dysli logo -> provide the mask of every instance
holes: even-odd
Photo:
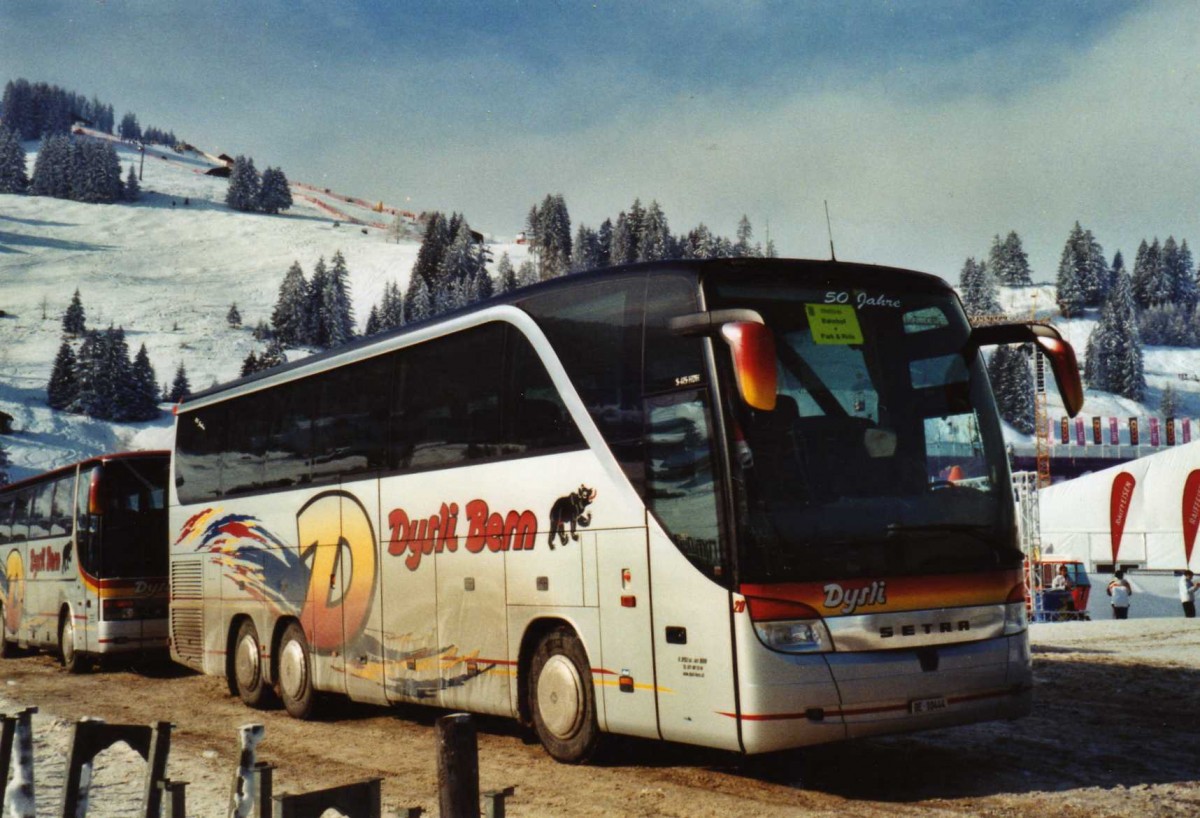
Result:
[[[886,581],[876,580],[862,587],[848,589],[839,584],[833,583],[825,585],[823,589],[825,593],[824,607],[831,609],[836,609],[840,607],[843,614],[851,614],[860,607],[886,604]]]

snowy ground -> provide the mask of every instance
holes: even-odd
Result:
[[[0,309],[6,313],[0,320],[0,410],[13,416],[17,434],[3,440],[11,461],[10,478],[18,479],[101,452],[169,445],[171,416],[146,424],[110,424],[48,410],[44,391],[61,338],[61,315],[78,287],[89,327],[123,326],[132,353],[145,342],[160,382],[169,382],[182,362],[195,390],[237,377],[246,354],[262,347],[250,334],[260,320],[268,322],[285,272],[297,260],[308,277],[318,259],[342,250],[350,271],[351,294],[360,328],[390,281],[405,289],[419,246],[416,238],[390,244],[383,229],[349,223],[329,210],[365,221],[390,222],[390,215],[374,213],[365,202],[322,190],[296,189],[296,206],[279,216],[237,213],[223,205],[227,181],[202,174],[209,165],[193,157],[155,150],[145,158],[142,199],[133,205],[92,205],[40,197],[0,195]],[[496,260],[507,251],[516,266],[526,257],[523,246],[495,242],[490,248]],[[243,319],[242,329],[229,328],[224,317],[235,302]],[[118,146],[125,171],[139,160],[135,150]],[[31,169],[37,143],[25,143]]]

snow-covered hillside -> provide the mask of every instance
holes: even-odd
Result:
[[[135,204],[95,205],[46,198],[0,194],[0,309],[6,313],[0,320],[0,410],[13,416],[16,433],[2,440],[11,460],[10,477],[15,480],[98,453],[131,448],[166,447],[171,439],[171,414],[145,424],[114,424],[49,410],[44,392],[61,338],[61,315],[78,287],[90,328],[123,327],[132,352],[145,342],[159,382],[170,382],[179,363],[185,366],[194,390],[237,377],[246,354],[263,346],[252,338],[253,326],[269,319],[286,269],[297,260],[308,276],[317,260],[342,250],[351,272],[351,292],[360,328],[391,280],[405,288],[420,244],[415,239],[389,244],[382,226],[392,217],[374,212],[370,202],[314,186],[295,185],[295,207],[279,217],[233,212],[223,204],[227,181],[203,174],[212,165],[207,157],[153,149],[146,156],[142,199]],[[1145,405],[1089,390],[1084,410],[1086,416],[1145,417],[1156,413],[1163,387],[1173,383],[1183,416],[1200,417],[1200,380],[1179,380],[1179,373],[1200,373],[1200,351],[1148,347],[1144,359],[1149,390]],[[1001,290],[1002,307],[1011,315],[1049,317],[1055,313],[1053,284]],[[1096,314],[1055,322],[1082,357]],[[490,247],[496,260],[507,251],[516,267],[527,255],[523,245],[495,243]],[[135,150],[117,143],[124,169],[140,160]],[[243,328],[230,328],[224,319],[232,303],[239,307]],[[1061,403],[1052,389],[1049,397],[1051,417],[1061,416]],[[1027,444],[1029,439],[1009,429],[1012,441]],[[37,144],[27,143],[31,171]],[[362,220],[370,226],[346,223],[345,216]],[[458,207],[470,218],[472,206],[467,202]]]
[[[331,207],[367,220],[364,204],[312,189],[297,189],[293,209],[277,216],[233,212],[223,204],[227,181],[205,175],[206,163],[164,152],[166,159],[150,153],[145,160],[142,198],[134,204],[95,205],[48,198],[0,194],[0,369],[0,410],[13,416],[16,434],[2,438],[11,462],[9,477],[18,479],[101,452],[170,445],[171,414],[145,424],[114,424],[49,410],[44,392],[61,338],[61,316],[77,287],[80,292],[89,328],[124,327],[131,352],[145,343],[160,383],[169,382],[182,362],[194,390],[237,377],[246,354],[264,347],[251,336],[258,321],[268,321],[286,270],[297,260],[308,277],[318,259],[342,250],[350,271],[351,292],[359,329],[392,280],[405,289],[420,244],[415,239],[391,244],[381,228],[336,222]],[[508,251],[516,266],[526,257],[523,245],[493,244],[495,258]],[[117,146],[125,172],[140,159],[135,149]],[[235,302],[243,319],[242,328],[230,328],[225,317]],[[37,143],[25,143],[31,172]],[[375,222],[389,222],[390,216],[372,214]],[[469,202],[462,209],[470,219]]]

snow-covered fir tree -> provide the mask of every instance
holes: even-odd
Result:
[[[959,291],[965,311],[970,318],[1000,314],[1002,311],[999,303],[997,287],[985,263],[970,257],[965,262],[960,275]]]
[[[1179,400],[1175,389],[1173,385],[1169,383],[1163,388],[1160,396],[1159,411],[1163,418],[1168,419],[1177,417],[1179,409]]]
[[[531,286],[538,282],[537,272],[533,264],[530,260],[527,259],[522,262],[517,271],[516,276],[519,287],[524,287]]]
[[[1019,235],[1011,230],[1003,240],[997,233],[993,240],[988,259],[988,266],[998,283],[1009,286],[1019,286],[1032,284],[1031,269]]]
[[[123,198],[129,201],[137,201],[140,197],[140,185],[134,165],[131,164],[124,184]]]
[[[51,408],[59,410],[66,410],[74,404],[78,397],[78,386],[76,374],[76,358],[70,344],[65,341],[61,344],[55,359],[47,388],[47,403]]]
[[[166,400],[172,403],[177,403],[189,397],[191,393],[191,388],[184,364],[181,362],[178,366],[169,390],[165,396]]]
[[[263,351],[258,358],[260,370],[264,370],[287,363],[288,359],[283,346],[278,339],[272,339]]]
[[[580,272],[597,268],[601,266],[601,252],[599,234],[581,223],[577,230],[573,246],[573,251],[571,263],[571,272]],[[498,274],[503,282],[502,271],[498,270]],[[512,272],[510,263],[507,271]]]
[[[1136,322],[1135,308],[1130,277],[1122,274],[1117,280],[1101,312],[1100,319],[1088,339],[1085,357],[1084,379],[1090,387],[1120,395],[1133,400],[1141,401],[1145,392],[1145,383],[1142,345]]]
[[[515,271],[513,267],[508,253],[503,253],[500,258],[497,264],[497,277],[499,285],[500,292],[510,292],[518,288],[518,284]]]
[[[393,281],[386,286],[381,302],[378,317],[380,331],[387,331],[400,328],[404,323],[404,314],[403,297],[397,283]]]
[[[271,323],[275,335],[285,346],[299,346],[307,343],[310,322],[308,314],[309,306],[309,286],[298,261],[294,261],[285,275],[280,287],[278,297],[271,316]]]
[[[429,319],[434,313],[434,299],[429,287],[424,278],[414,275],[407,294],[404,299],[405,323],[413,323]]]
[[[350,292],[349,272],[342,252],[338,249],[332,258],[327,281],[321,300],[328,327],[328,346],[332,348],[349,343],[354,337],[354,315]]]
[[[364,337],[370,337],[378,334],[381,330],[378,305],[372,305],[365,325],[363,331]]]
[[[326,311],[326,292],[329,286],[329,274],[324,258],[320,257],[314,268],[307,292],[305,343],[320,348],[329,348],[329,331],[330,321]]]
[[[231,208],[239,211],[248,212],[254,211],[258,207],[261,182],[260,177],[252,159],[240,155],[235,158],[229,179],[225,202]]]
[[[118,419],[134,421],[154,420],[160,413],[158,406],[160,396],[155,371],[150,361],[147,349],[143,342],[133,360],[130,370],[130,382],[122,392],[122,397],[118,403],[119,409]]]
[[[1197,289],[1193,257],[1185,239],[1180,245],[1176,243],[1174,236],[1169,236],[1162,249],[1162,261],[1164,284],[1169,291],[1165,295],[1168,302],[1189,311],[1197,302]]]
[[[673,240],[669,230],[668,220],[657,200],[653,200],[645,213],[638,257],[639,261],[655,261],[669,258],[675,255],[673,249]]]
[[[124,140],[131,142],[139,141],[142,137],[142,131],[137,119],[136,115],[131,112],[127,112],[122,118],[118,128],[118,135]]]
[[[736,240],[734,244],[733,251],[735,257],[749,257],[754,255],[752,240],[753,240],[753,229],[747,215],[743,214],[738,224],[736,232]]]
[[[546,196],[537,212],[536,244],[535,245],[539,276],[540,280],[546,280],[567,274],[571,270],[570,263],[572,251],[571,223],[565,199],[561,194]]]
[[[1131,285],[1134,302],[1140,308],[1145,309],[1153,305],[1167,303],[1172,288],[1167,280],[1162,255],[1162,247],[1156,236],[1150,245],[1143,239],[1139,246],[1135,259]]]
[[[243,360],[240,372],[240,377],[245,377],[260,370],[258,358],[255,352],[252,349]]]
[[[612,220],[606,218],[600,225],[596,233],[598,245],[598,250],[597,267],[608,267],[612,264],[610,253],[612,244],[613,226]]]
[[[72,160],[70,139],[64,135],[47,135],[43,136],[37,152],[32,176],[30,180],[29,191],[30,195],[60,198],[69,198],[71,191],[71,168]]]
[[[443,258],[453,236],[449,233],[450,224],[443,214],[435,211],[425,218],[424,236],[412,272],[404,299],[407,323],[427,318],[433,313],[426,311],[418,315],[417,311],[422,309],[433,310],[434,294],[443,287],[439,277]],[[418,289],[423,289],[425,293],[418,298]]]
[[[281,211],[289,209],[293,204],[289,183],[283,171],[277,167],[267,167],[262,174],[257,205],[258,209],[269,214],[276,214]]]
[[[994,350],[987,365],[988,374],[998,408],[1002,418],[1023,434],[1031,434],[1035,428],[1034,386],[1027,347],[1003,344]]]
[[[1060,259],[1056,281],[1056,302],[1062,314],[1066,317],[1080,315],[1088,302],[1088,282],[1082,277],[1087,263],[1082,251],[1083,236],[1084,232],[1080,224],[1076,222],[1064,246]]]
[[[242,318],[237,306],[236,303],[231,303],[226,315],[226,321],[229,326],[233,328],[240,328],[242,324]]]
[[[629,218],[625,211],[618,214],[613,227],[610,249],[610,257],[612,265],[621,265],[636,261],[638,249],[637,237]]]
[[[29,186],[29,180],[26,169],[27,157],[20,140],[15,132],[9,128],[0,124],[0,193],[17,194],[25,193]]]
[[[69,337],[77,337],[86,332],[86,320],[85,311],[81,299],[80,292],[77,288],[63,316],[62,326],[64,334]]]

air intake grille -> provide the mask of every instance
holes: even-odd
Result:
[[[203,660],[203,611],[199,609],[181,609],[172,605],[170,613],[172,645],[176,653],[183,659],[199,662]]]
[[[171,600],[194,600],[199,601],[203,599],[203,560],[177,560],[171,564]]]

